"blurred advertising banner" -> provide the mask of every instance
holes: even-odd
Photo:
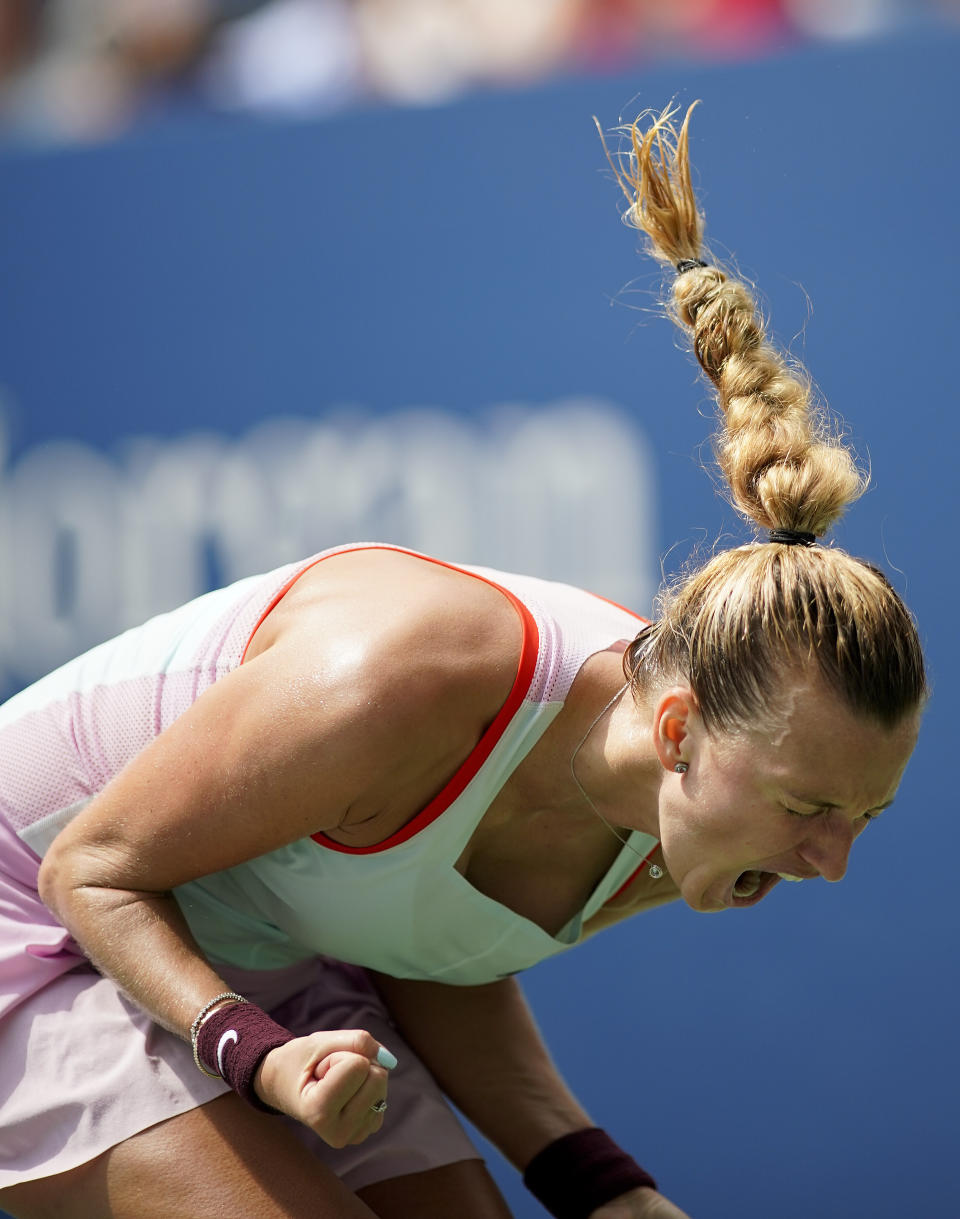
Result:
[[[235,439],[211,432],[164,439],[125,436],[118,456],[79,441],[47,441],[29,449],[12,468],[0,472],[0,551],[4,576],[0,592],[0,664],[14,681],[27,682],[104,638],[221,584],[264,571],[349,539],[392,542],[440,556],[557,577],[633,604],[648,604],[655,588],[654,467],[642,433],[626,411],[583,398],[532,409],[506,405],[472,420],[427,408],[371,417],[355,410],[332,411],[319,420],[271,419]]]

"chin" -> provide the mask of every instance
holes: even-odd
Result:
[[[689,908],[698,913],[709,914],[721,913],[729,908],[728,904],[710,893],[711,888],[716,888],[716,881],[706,889],[692,888],[689,883],[680,886],[680,895]]]
[[[705,898],[701,898],[698,902],[687,901],[687,905],[697,913],[710,914],[716,914],[724,912],[730,908],[726,905],[713,899]]]

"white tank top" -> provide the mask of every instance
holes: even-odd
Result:
[[[589,656],[634,636],[644,621],[625,609],[568,585],[480,568],[443,564],[500,588],[511,601],[524,627],[521,655],[511,694],[483,737],[443,790],[403,828],[375,847],[348,848],[320,834],[179,887],[174,893],[195,937],[211,961],[257,969],[284,967],[320,953],[398,976],[476,985],[518,972],[577,943],[586,921],[627,882],[658,844],[651,836],[633,832],[582,910],[556,936],[475,889],[454,866],[502,785],[557,716],[579,669]],[[333,550],[198,599],[92,650],[13,698],[0,709],[0,810],[21,837],[41,855],[56,834],[122,766],[190,705],[212,682],[241,663],[254,631],[298,577],[311,566],[356,545]]]

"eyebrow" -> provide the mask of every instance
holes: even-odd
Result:
[[[789,793],[789,798],[800,803],[812,805],[818,808],[827,810],[841,808],[842,806],[833,802],[797,793]],[[894,803],[895,797],[866,811],[869,812],[880,812],[890,807]]]

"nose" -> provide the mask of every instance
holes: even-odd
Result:
[[[853,825],[844,816],[831,812],[817,818],[816,828],[799,847],[799,855],[827,881],[834,882],[842,880],[846,872],[851,848],[857,834]]]

